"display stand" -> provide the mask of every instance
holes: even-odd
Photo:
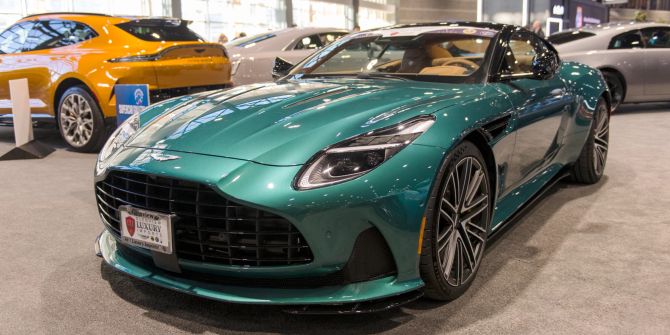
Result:
[[[15,137],[15,147],[0,157],[0,161],[26,159],[37,159],[46,157],[55,150],[51,147],[39,141],[34,140],[32,119],[30,108],[28,83],[27,79],[19,79],[15,80],[10,80],[9,83],[13,117],[13,125]]]

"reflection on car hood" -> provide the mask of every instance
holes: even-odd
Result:
[[[385,79],[317,79],[242,86],[234,89],[201,95],[186,102],[167,109],[160,114],[143,127],[128,145],[136,147],[172,150],[248,160],[271,165],[298,165],[304,163],[319,150],[353,136],[394,124],[420,114],[427,114],[466,99],[481,92],[476,85],[460,85]]]

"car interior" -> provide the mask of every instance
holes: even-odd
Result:
[[[488,45],[488,40],[467,38],[447,41],[427,42],[422,45],[405,49],[401,59],[391,60],[378,65],[373,68],[375,71],[400,74],[404,73],[411,74],[429,75],[450,76],[468,76],[478,70],[482,63],[484,54]]]
[[[476,72],[483,63],[490,39],[477,36],[459,35],[442,35],[435,37],[429,37],[418,40],[409,40],[402,37],[382,38],[375,37],[360,41],[351,41],[337,50],[327,55],[318,55],[318,61],[305,64],[306,73],[321,74],[347,74],[364,72],[369,73],[408,74],[420,75],[466,77]]]

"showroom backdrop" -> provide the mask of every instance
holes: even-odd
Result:
[[[31,14],[50,12],[80,12],[101,13],[125,16],[172,16],[192,21],[191,28],[209,41],[216,41],[222,32],[230,39],[243,32],[249,35],[296,25],[302,27],[313,26],[352,29],[358,24],[364,30],[398,23],[429,22],[455,20],[477,20],[522,25],[527,25],[536,20],[540,21],[545,31],[550,33],[590,23],[595,24],[612,20],[628,20],[634,18],[639,11],[644,11],[651,20],[670,21],[670,0],[598,0],[372,0],[0,0],[0,29],[2,30],[19,19]]]
[[[173,16],[193,21],[190,27],[209,41],[217,41],[219,34],[224,33],[231,39],[242,31],[248,35],[283,28],[293,25],[302,26],[318,26],[351,29],[358,25],[365,29],[389,25],[396,23],[396,13],[400,0],[323,0],[319,1],[309,0],[0,0],[0,30],[5,28],[19,19],[31,14],[50,12],[78,12],[101,13],[125,16]],[[408,2],[412,0],[401,0]]]

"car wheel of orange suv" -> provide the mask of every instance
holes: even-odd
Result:
[[[76,151],[85,152],[91,152],[99,150],[102,146],[106,138],[106,130],[102,113],[96,101],[85,87],[81,86],[75,86],[66,90],[60,99],[57,110],[57,114],[60,132],[65,141]]]

